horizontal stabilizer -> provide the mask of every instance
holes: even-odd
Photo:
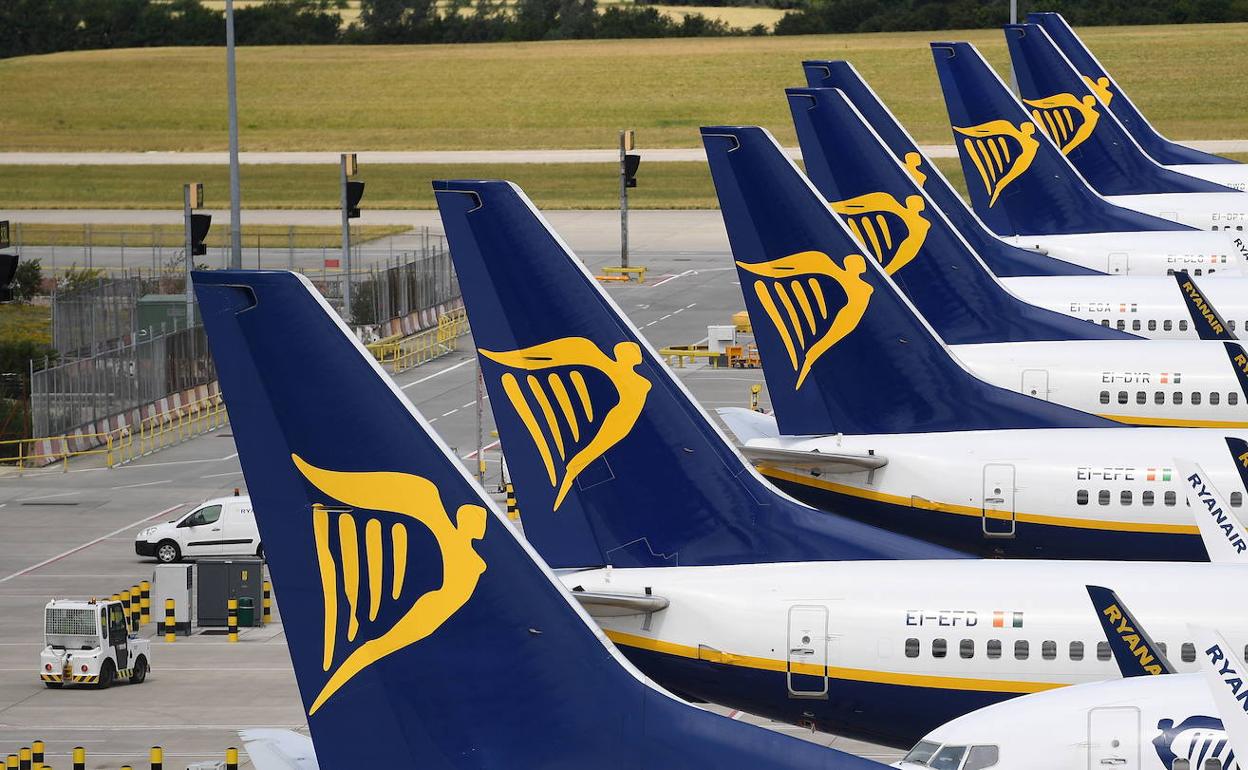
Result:
[[[591,592],[573,589],[572,595],[581,605],[591,617],[615,617],[652,614],[668,608],[670,601],[666,598],[649,594],[640,594]]]
[[[780,434],[774,416],[742,407],[721,407],[715,411],[739,442],[746,443],[754,439],[777,438]]]
[[[885,466],[888,462],[886,457],[874,454],[826,452],[818,450],[800,450],[774,447],[754,446],[747,444],[740,448],[747,458],[757,465],[764,465],[803,470],[823,474],[839,474],[860,472],[874,470]]]

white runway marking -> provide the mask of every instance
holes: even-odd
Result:
[[[80,494],[80,491],[67,491],[67,492],[45,495],[39,495],[31,497],[18,499],[16,502],[22,503],[23,502],[36,501],[70,496]]]
[[[78,552],[114,536],[152,520],[165,515],[188,504],[184,502],[169,507],[159,512],[117,529],[109,533],[50,558],[0,579],[0,584],[24,575]]]
[[[113,490],[146,487],[156,485],[172,483],[172,479],[164,479],[155,481],[115,486],[109,488]]]
[[[459,368],[472,362],[474,359],[471,357],[459,363],[452,365],[406,385],[401,386],[402,391],[446,373]]]
[[[652,288],[655,288],[676,279],[687,276],[694,273],[694,270],[686,270],[684,272],[670,276],[656,283],[652,284]]]

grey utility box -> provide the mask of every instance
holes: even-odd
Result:
[[[264,576],[262,559],[250,558],[200,559],[197,563],[197,616],[199,625],[205,627],[223,627],[227,625],[229,599],[251,598],[257,611],[261,606]]]
[[[172,598],[175,604],[175,625],[177,634],[190,635],[196,616],[195,607],[196,595],[195,586],[196,578],[195,563],[181,563],[177,564],[163,564],[155,567],[152,580],[151,605],[151,618],[162,631],[166,615],[166,600]]]

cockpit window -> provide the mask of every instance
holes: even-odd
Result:
[[[967,751],[967,746],[946,746],[936,753],[928,763],[928,766],[934,770],[958,770],[962,760]]]
[[[922,765],[927,765],[931,757],[940,747],[939,743],[928,741],[919,741],[903,759],[904,762]]]
[[[993,745],[985,746],[973,746],[969,751],[963,770],[982,770],[996,766],[999,760],[999,750],[997,746]]]

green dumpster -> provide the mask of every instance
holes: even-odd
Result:
[[[255,620],[255,614],[254,599],[251,597],[240,597],[238,601],[237,618],[239,627],[252,627],[256,625]]]

